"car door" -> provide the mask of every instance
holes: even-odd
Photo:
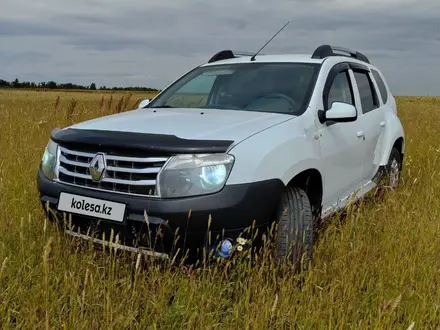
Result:
[[[327,121],[319,125],[318,132],[321,148],[321,154],[324,171],[324,190],[323,205],[328,206],[337,203],[360,187],[362,172],[362,163],[364,158],[365,148],[365,144],[363,138],[363,128],[358,118],[354,121],[348,122],[331,122]],[[352,76],[350,76],[348,65],[339,64],[332,68],[328,76],[323,93],[323,103],[324,111],[330,110],[333,102],[341,102],[350,104],[356,107],[356,105],[353,89]]]
[[[354,75],[360,100],[359,112],[363,113],[359,116],[359,120],[362,125],[365,136],[365,151],[363,156],[362,175],[363,180],[367,181],[372,179],[376,173],[380,165],[374,161],[380,157],[381,141],[384,130],[385,122],[385,113],[383,104],[380,102],[377,90],[373,78],[369,69],[365,67],[365,69],[357,68],[353,69],[353,75]]]

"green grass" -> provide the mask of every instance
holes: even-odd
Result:
[[[317,243],[311,271],[297,276],[286,267],[277,266],[269,256],[263,256],[257,268],[241,258],[209,267],[190,268],[144,258],[138,259],[137,255],[107,249],[103,251],[78,242],[58,232],[52,224],[46,221],[39,203],[36,185],[37,168],[51,130],[55,127],[64,127],[73,123],[131,108],[138,100],[148,96],[143,93],[81,93],[18,91],[7,90],[0,93],[0,328],[51,329],[278,329],[406,329],[414,323],[416,329],[432,329],[440,326],[440,196],[439,192],[440,122],[440,97],[398,97],[397,102],[406,133],[406,148],[402,186],[395,192],[386,194],[383,200],[364,203],[350,210],[344,222],[335,216]]]

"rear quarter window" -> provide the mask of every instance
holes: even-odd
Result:
[[[377,71],[373,69],[371,71],[376,82],[378,86],[381,96],[382,100],[384,104],[387,102],[388,98],[388,92],[385,84],[383,80],[378,71]]]

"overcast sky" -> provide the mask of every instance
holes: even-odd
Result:
[[[289,52],[311,54],[318,45],[328,43],[353,48],[365,53],[384,73],[395,94],[440,95],[440,0],[224,0],[218,1],[168,0],[0,0],[0,79],[42,81],[72,82],[87,85],[94,82],[99,86],[144,86],[163,88],[173,80],[193,67],[207,61],[217,50],[228,49],[256,51],[287,21],[292,21],[275,40],[265,49],[264,53]]]

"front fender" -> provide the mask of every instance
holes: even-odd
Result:
[[[303,129],[298,129],[298,126],[293,121],[289,121],[265,131],[264,131],[241,143],[234,147],[229,153],[235,156],[235,162],[227,184],[238,184],[254,182],[276,178],[282,180],[286,186],[294,176],[307,169],[316,169],[322,173],[322,166],[319,158],[320,152],[320,148],[318,140],[313,139],[313,135],[308,133]]]

